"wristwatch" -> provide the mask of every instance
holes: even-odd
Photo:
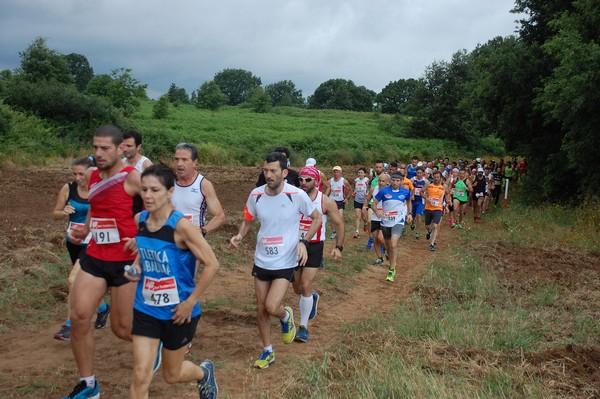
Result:
[[[340,245],[336,245],[335,248],[339,250],[341,253],[344,249],[344,247]]]
[[[304,247],[308,248],[309,246],[309,241],[305,240],[306,239],[302,239],[298,241],[301,242],[306,246]]]

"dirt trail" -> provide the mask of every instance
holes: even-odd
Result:
[[[369,318],[376,314],[385,315],[394,303],[407,295],[416,276],[433,256],[443,256],[443,240],[436,254],[429,253],[424,242],[406,238],[402,243],[415,261],[409,266],[399,267],[395,283],[385,282],[385,268],[370,265],[352,277],[336,276],[338,283],[332,284],[326,282],[328,271],[319,272],[316,288],[321,295],[318,316],[309,324],[310,338],[309,343],[284,345],[281,341],[277,321],[272,322],[273,343],[276,350],[276,364],[265,370],[256,370],[251,366],[262,348],[254,317],[254,292],[250,269],[252,262],[252,248],[246,247],[237,256],[238,261],[222,267],[204,299],[225,305],[210,307],[204,311],[189,358],[195,361],[210,357],[217,364],[217,376],[221,393],[233,398],[281,397],[285,382],[295,378],[297,371],[293,366],[296,359],[316,359],[340,339],[339,327],[345,323],[352,323]],[[1,232],[0,241],[0,254],[14,257],[19,251],[42,250],[56,252],[63,235],[63,223],[51,221],[50,214],[60,186],[70,179],[67,166],[57,166],[51,168],[2,171],[0,193],[5,205],[0,211]],[[2,335],[0,346],[0,398],[45,397],[59,397],[69,392],[78,376],[69,343],[51,339],[63,320],[58,311],[55,322],[29,328],[17,328]],[[228,168],[208,167],[202,169],[215,184],[227,216],[227,223],[222,234],[209,239],[219,258],[236,255],[226,249],[226,239],[235,232],[241,210],[257,174],[257,168],[236,168],[235,175]],[[96,349],[96,374],[101,384],[102,396],[106,398],[126,398],[132,366],[131,345],[116,338],[108,329],[95,331]],[[193,398],[198,397],[193,385],[168,386],[158,372],[152,384],[151,398]],[[357,240],[348,235],[343,261],[337,267],[344,268],[357,251],[364,251],[365,236]],[[299,321],[298,298],[289,287],[285,302],[293,307]],[[328,241],[325,253],[330,252],[334,242]]]

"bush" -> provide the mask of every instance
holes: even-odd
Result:
[[[169,99],[168,95],[164,95],[159,98],[159,100],[154,104],[153,109],[153,118],[156,119],[164,119],[168,116],[169,112]]]

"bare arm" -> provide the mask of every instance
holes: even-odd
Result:
[[[172,318],[174,324],[182,324],[191,322],[191,313],[196,303],[200,300],[200,296],[205,292],[213,279],[218,269],[219,265],[218,261],[212,249],[202,235],[198,234],[194,225],[186,219],[182,217],[177,224],[175,232],[175,240],[178,246],[182,246],[190,250],[201,264],[203,264],[203,270],[197,283],[193,291],[187,299],[179,304],[172,310],[174,314]]]
[[[206,200],[207,206],[208,211],[212,217],[210,221],[204,227],[207,233],[215,231],[219,229],[225,222],[225,217],[223,209],[217,196],[214,187],[212,183],[206,179],[202,179],[201,188],[203,193]]]
[[[344,221],[339,212],[336,203],[332,200],[323,196],[323,206],[334,228],[337,233],[336,240],[336,248],[332,249],[331,256],[335,259],[341,259],[342,255],[341,251],[338,247],[343,247],[345,237],[344,226]]]
[[[68,198],[69,188],[67,183],[60,190],[58,195],[56,204],[52,215],[54,220],[62,220],[68,218],[68,215],[74,213],[75,209],[68,203]]]
[[[325,175],[321,172],[318,173],[320,173],[320,177],[323,187],[322,186],[322,191],[325,195],[329,195],[330,191],[330,185],[329,181]]]
[[[250,229],[252,225],[252,221],[249,221],[244,219],[241,224],[239,228],[238,233],[230,239],[230,247],[237,248],[240,246],[244,236],[247,234]]]

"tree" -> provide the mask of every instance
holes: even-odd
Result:
[[[413,95],[419,86],[419,81],[411,78],[412,79],[401,79],[394,82],[391,82],[383,88],[381,92],[377,95],[376,100],[380,107],[383,113],[394,114],[410,114],[410,107],[408,106]]]
[[[331,79],[319,85],[312,96],[309,97],[308,102],[309,108],[326,109],[336,109],[368,112],[372,110],[374,101],[376,96],[376,93],[362,86],[357,87],[352,80],[338,79]]]
[[[197,96],[196,106],[199,108],[213,110],[213,111],[217,110],[226,103],[226,96],[222,93],[220,88],[215,81],[207,81],[202,84],[198,91]]]
[[[258,113],[264,113],[269,111],[272,106],[272,100],[270,96],[259,86],[251,91],[248,96],[248,103],[253,110]]]
[[[17,71],[22,77],[31,82],[36,82],[54,80],[63,83],[73,83],[73,79],[67,63],[65,57],[61,54],[47,47],[45,38],[38,37],[23,51],[19,53],[21,60],[21,66]]]
[[[302,91],[295,88],[295,84],[289,80],[283,80],[266,86],[264,90],[266,94],[270,96],[272,101],[272,105],[277,106],[300,106],[304,105],[304,99],[302,96]]]
[[[222,71],[217,73],[214,77],[214,81],[219,87],[221,91],[227,98],[227,105],[236,105],[240,104],[246,100],[246,98],[253,88],[261,85],[261,78],[254,76],[251,72],[241,69],[225,69]]]
[[[153,106],[153,118],[156,119],[164,119],[168,116],[169,112],[169,102],[170,102],[168,94],[166,94],[161,96],[158,100]]]
[[[75,84],[77,88],[80,92],[85,92],[88,83],[94,76],[94,72],[87,59],[84,55],[72,53],[65,56],[66,61],[71,74],[73,78]]]
[[[10,69],[0,70],[0,98],[4,97],[7,93],[10,84],[13,79],[13,73]]]
[[[175,105],[182,104],[186,104],[190,102],[189,96],[184,88],[180,88],[175,85],[175,83],[172,83],[167,94],[169,101]]]
[[[140,99],[147,99],[146,91],[147,85],[140,82],[131,75],[131,69],[119,68],[112,71],[110,75],[96,75],[88,84],[86,93],[95,95],[107,97],[115,107],[120,108],[126,116],[131,115],[140,103]]]

